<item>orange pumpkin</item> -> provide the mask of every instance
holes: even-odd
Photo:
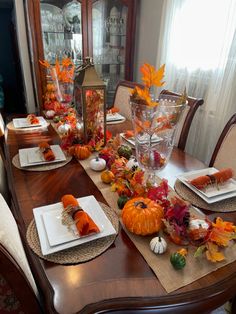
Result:
[[[101,178],[102,182],[103,182],[107,184],[111,183],[112,181],[115,177],[113,173],[109,170],[104,170],[101,174]]]
[[[129,231],[135,234],[140,235],[150,235],[154,233],[159,231],[162,226],[162,219],[164,215],[164,212],[162,207],[151,199],[142,197],[138,197],[130,200],[126,203],[122,211],[122,219],[124,224]]]
[[[88,158],[91,154],[91,152],[88,146],[86,145],[75,145],[73,151],[73,155],[79,160],[83,160]]]

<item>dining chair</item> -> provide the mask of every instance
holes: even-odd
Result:
[[[20,236],[16,221],[15,220],[9,207],[1,194],[0,195],[0,269],[1,275],[13,291],[15,297],[20,303],[21,308],[24,313],[42,313],[39,300],[39,294],[33,277],[30,269]],[[5,291],[0,290],[0,294]]]
[[[5,137],[4,138],[5,131],[5,125],[1,112],[0,115],[0,156],[1,156],[4,163],[4,165],[6,160],[5,157],[4,145]]]
[[[236,140],[236,112],[229,120],[225,126],[219,138],[212,155],[209,166],[219,169],[231,167],[234,171],[234,178],[236,178],[236,144],[235,146]]]
[[[119,82],[116,88],[114,97],[113,106],[119,109],[119,113],[125,117],[126,119],[131,120],[131,116],[130,99],[131,90],[136,86],[143,87],[141,84],[135,82],[127,81],[124,80]]]
[[[187,99],[188,103],[180,119],[179,123],[177,127],[175,138],[175,146],[184,151],[185,149],[186,144],[191,125],[193,119],[196,112],[199,107],[199,106],[203,105],[204,101],[202,98],[194,98],[189,96]],[[168,95],[181,96],[181,94],[166,90],[163,90],[159,93],[162,95]]]

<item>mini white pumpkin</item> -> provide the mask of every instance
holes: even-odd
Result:
[[[68,124],[63,124],[58,127],[58,132],[61,134],[66,134],[71,128],[72,127]]]
[[[97,157],[93,159],[91,159],[90,164],[90,168],[95,171],[101,171],[105,169],[106,165],[106,161],[102,158]]]
[[[209,230],[210,225],[206,220],[202,219],[194,218],[195,219],[190,219],[190,220],[188,228],[188,232],[189,236],[193,241],[197,241],[202,239],[206,237],[208,233],[208,228]]]
[[[48,110],[48,112],[47,110],[45,114],[47,118],[52,119],[55,115],[55,111],[53,110]]]
[[[204,229],[208,229],[209,227],[209,225],[205,220],[201,219],[191,219],[189,223],[189,230],[193,230],[201,228]]]
[[[158,237],[153,238],[150,242],[150,247],[151,251],[152,251],[156,254],[163,254],[167,249],[167,243],[163,237],[158,236]]]
[[[128,169],[132,169],[134,167],[138,167],[139,165],[137,159],[135,157],[131,157],[127,163],[126,166]]]

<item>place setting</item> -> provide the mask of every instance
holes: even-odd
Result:
[[[12,121],[7,124],[7,128],[10,130],[17,131],[32,131],[44,128],[47,128],[49,124],[44,118],[43,116],[37,116],[34,114],[28,114],[27,117],[23,118],[13,118]]]
[[[188,172],[178,175],[175,185],[175,189],[178,194],[184,199],[188,201],[199,208],[217,212],[231,212],[236,211],[236,182],[233,178],[233,170],[230,168],[219,170],[213,167],[203,169],[194,171]]]
[[[126,121],[126,118],[122,115],[119,113],[119,109],[115,107],[112,108],[108,110],[107,109],[106,118],[106,124],[117,124],[122,123]]]
[[[64,152],[59,145],[50,145],[46,142],[42,142],[36,147],[19,149],[18,153],[13,157],[12,162],[15,167],[22,170],[33,171],[45,171],[55,169],[61,167],[65,165],[71,161],[72,157],[64,153]]]
[[[93,195],[88,196],[76,199],[73,195],[65,195],[61,198],[61,202],[39,207],[33,209],[34,218],[28,227],[27,232],[27,240],[32,250],[39,256],[44,259],[61,264],[72,264],[87,261],[103,253],[114,241],[118,232],[119,221],[116,215],[111,208],[104,204],[97,201]]]

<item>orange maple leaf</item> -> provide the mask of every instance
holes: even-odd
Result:
[[[216,220],[216,223],[212,223],[213,228],[212,229],[210,233],[209,238],[210,241],[215,243],[218,245],[223,246],[227,246],[229,245],[229,241],[236,238],[236,225],[235,227],[233,223],[223,221],[219,216]]]
[[[163,76],[164,78],[165,65],[163,65],[157,70],[155,70],[154,66],[151,65],[147,63],[144,63],[140,69],[143,75],[142,79],[144,83],[144,84],[149,90],[152,85],[159,87],[161,87],[164,83],[163,81],[162,83]]]
[[[215,244],[211,242],[208,242],[206,245],[207,249],[206,254],[206,256],[209,261],[216,262],[224,260],[225,258],[223,254],[224,253],[219,252],[218,250],[218,246]]]

